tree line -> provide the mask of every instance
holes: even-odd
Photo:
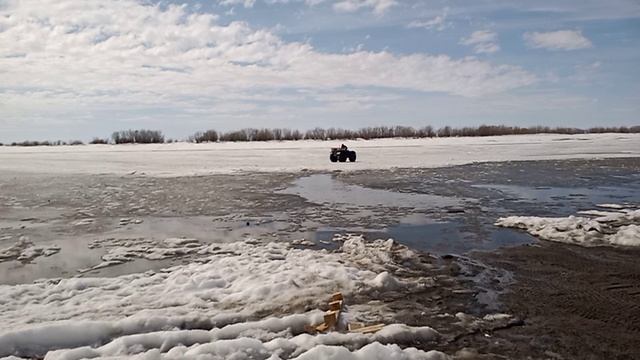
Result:
[[[431,126],[416,128],[408,126],[386,126],[366,127],[355,130],[339,128],[315,128],[303,132],[286,128],[249,128],[226,132],[220,132],[213,130],[200,131],[188,137],[186,141],[195,143],[216,142],[282,141],[289,140],[351,140],[360,139],[403,138],[467,137],[533,134],[565,134],[616,133],[640,133],[640,126],[596,127],[585,129],[566,127],[558,127],[538,126],[524,127],[500,125],[482,125],[475,127],[466,127],[456,128],[449,126],[435,129]],[[177,140],[166,139],[161,130],[138,129],[140,130],[122,130],[114,132],[110,138],[93,138],[88,144],[133,144],[170,143]],[[14,146],[46,146],[69,145],[83,145],[83,141],[77,140],[67,141],[32,141],[14,142],[5,145]]]
[[[387,127],[389,126],[367,127],[355,130],[339,128],[314,128],[304,132],[283,128],[270,129],[266,128],[260,129],[250,128],[223,133],[219,133],[215,130],[200,131],[187,138],[188,142],[202,143],[207,142],[240,142],[263,141],[302,140],[343,140],[393,138],[422,138],[445,137],[466,137],[535,134],[578,134],[601,133],[640,133],[640,126],[624,127],[595,127],[587,129],[564,127],[555,127],[541,126],[523,127],[499,125],[483,125],[476,127],[469,127],[455,128],[447,126],[435,130],[432,126],[417,128],[406,126]]]

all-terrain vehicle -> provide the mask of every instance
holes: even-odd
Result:
[[[331,162],[346,162],[348,158],[350,162],[356,162],[356,152],[348,149],[345,145],[340,146],[342,147],[336,148],[331,148],[330,154],[329,158]]]

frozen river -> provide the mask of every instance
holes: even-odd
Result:
[[[330,147],[340,146],[340,141],[301,141],[199,144],[185,143],[138,145],[104,145],[37,147],[32,148],[0,146],[0,171],[60,174],[140,174],[164,176],[180,176],[247,171],[285,172],[307,170],[329,171],[334,170],[358,170],[437,167],[466,164],[476,162],[590,158],[640,157],[640,134],[601,134],[567,135],[540,134],[509,136],[419,139],[392,139],[345,141],[347,145],[358,153],[358,162],[331,164],[328,159]]]

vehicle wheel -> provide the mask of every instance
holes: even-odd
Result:
[[[336,162],[338,161],[338,157],[336,155],[332,154],[331,154],[329,158],[331,162]]]
[[[343,151],[341,154],[340,152],[339,159],[338,157],[339,162],[346,162],[347,160],[347,153],[346,155]]]
[[[356,160],[356,153],[355,151],[351,151],[349,155],[349,161],[351,162],[355,162]]]

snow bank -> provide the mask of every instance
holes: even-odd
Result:
[[[395,288],[404,284],[387,271],[376,271],[384,268],[385,263],[398,267],[397,260],[406,261],[411,252],[389,240],[367,242],[360,236],[348,236],[341,251],[333,253],[323,250],[295,249],[284,243],[262,243],[251,241],[203,246],[192,239],[170,239],[163,242],[166,247],[197,248],[210,254],[204,262],[173,267],[159,272],[149,272],[112,278],[79,278],[46,280],[35,283],[0,287],[0,356],[40,357],[46,355],[46,359],[66,359],[124,357],[134,356],[173,359],[219,358],[248,359],[370,359],[374,352],[380,358],[417,359],[439,359],[444,354],[399,348],[397,344],[423,343],[436,339],[439,333],[428,327],[414,328],[403,325],[388,325],[376,334],[336,333],[313,335],[303,333],[304,325],[321,323],[323,313],[319,310],[301,313],[299,309],[313,309],[325,304],[329,294],[339,290],[348,297],[379,287]],[[363,260],[363,254],[371,258],[359,266],[354,260]],[[357,321],[359,313],[350,313]],[[358,311],[366,311],[366,306],[360,306]]]
[[[184,143],[162,144],[67,146],[45,147],[0,147],[0,172],[12,172],[94,174],[143,174],[157,176],[181,176],[244,171],[299,171],[303,169],[328,171],[337,169],[350,170],[387,169],[397,167],[434,167],[460,165],[474,162],[617,157],[640,157],[640,134],[592,134],[570,135],[540,134],[508,136],[422,139],[388,139],[349,141],[347,145],[358,152],[357,163],[332,164],[328,158],[329,148],[341,144],[335,141],[299,141],[236,143],[212,143],[200,144]]]
[[[141,359],[205,359],[222,360],[226,359],[241,360],[279,360],[283,359],[308,360],[387,360],[391,359],[404,360],[442,360],[451,359],[446,354],[433,350],[427,352],[410,347],[403,349],[396,344],[390,344],[384,345],[378,342],[368,344],[357,350],[352,351],[345,347],[341,346],[318,345],[304,352],[298,356],[292,357],[286,355],[286,350],[279,349],[273,350],[271,343],[264,343],[251,338],[239,338],[231,340],[221,340],[198,346],[187,346],[180,344],[164,352],[159,348],[143,351],[138,351],[133,354],[128,351],[115,353],[115,355],[103,355],[101,349],[84,348],[73,350],[65,350],[52,352],[46,356],[44,360],[77,360],[87,358],[120,359],[124,358]]]
[[[345,348],[339,347],[319,346],[311,350],[300,356],[295,358],[297,360],[317,360],[321,359],[325,360],[387,360],[391,359],[404,360],[444,360],[450,358],[441,352],[433,351],[426,352],[418,350],[414,348],[410,348],[403,350],[396,345],[389,345],[385,346],[378,343],[373,343],[362,348],[352,353]]]
[[[545,240],[575,244],[585,246],[611,245],[632,246],[640,246],[640,210],[628,209],[608,204],[607,208],[619,209],[615,212],[594,210],[582,211],[582,215],[590,215],[591,217],[572,216],[556,218],[511,216],[498,219],[496,226],[508,227],[522,229],[533,235]]]
[[[160,358],[191,359],[210,358],[219,359],[341,359],[445,359],[444,354],[437,352],[425,352],[410,348],[403,350],[397,344],[409,344],[413,341],[434,341],[438,334],[429,327],[416,328],[398,325],[385,326],[378,334],[332,333],[317,335],[302,334],[294,336],[282,333],[276,333],[269,327],[260,327],[260,323],[246,323],[253,329],[253,333],[226,334],[227,338],[218,336],[227,328],[208,330],[176,330],[123,336],[105,345],[97,347],[84,347],[52,351],[47,354],[45,360],[72,360],[86,358],[105,358],[125,355],[158,354]],[[379,353],[378,357],[371,357],[373,348]]]

